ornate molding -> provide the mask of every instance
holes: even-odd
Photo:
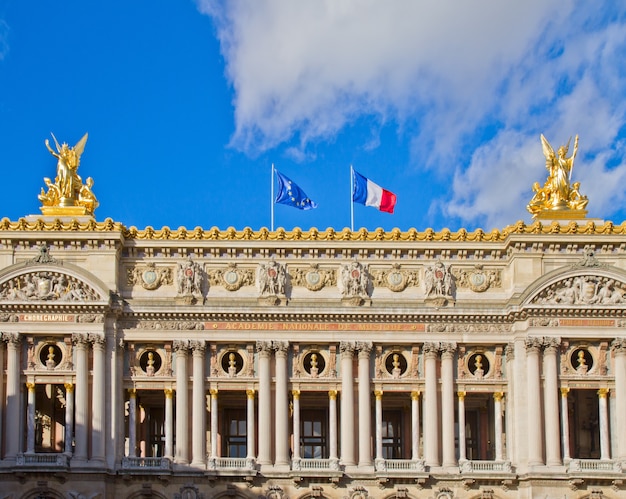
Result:
[[[224,268],[207,271],[207,277],[211,286],[220,286],[230,292],[239,290],[242,286],[253,285],[255,281],[253,269],[242,269],[238,267],[236,263],[231,262]]]
[[[560,280],[544,289],[533,298],[532,303],[535,304],[566,305],[577,305],[581,306],[596,305],[618,305],[626,302],[626,283],[621,282],[609,277],[594,275],[580,275]]]
[[[407,287],[419,285],[419,272],[415,270],[408,270],[402,269],[400,264],[395,263],[390,270],[378,270],[372,271],[372,280],[374,287],[385,287],[394,292],[399,292],[404,291]]]
[[[331,270],[321,269],[317,263],[313,263],[307,268],[297,267],[289,270],[289,274],[292,286],[304,287],[311,291],[318,291],[322,289],[326,286],[335,286],[337,283],[336,272]]]
[[[73,276],[57,271],[35,271],[21,274],[3,283],[0,288],[0,301],[54,301],[73,302],[100,301],[104,299],[96,290],[84,282]]]
[[[162,285],[169,285],[173,284],[172,267],[161,267],[157,268],[155,264],[150,262],[145,265],[127,268],[127,284],[133,286],[139,283],[145,290],[156,290]]]
[[[502,269],[484,268],[482,264],[477,264],[472,269],[460,268],[452,269],[451,271],[456,280],[456,284],[457,288],[467,288],[475,292],[480,293],[492,288],[502,288],[501,275]]]

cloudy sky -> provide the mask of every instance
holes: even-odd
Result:
[[[547,174],[539,136],[542,132],[555,148],[577,134],[581,137],[573,175],[589,199],[589,216],[618,223],[625,219],[626,177],[625,146],[626,127],[626,3],[609,1],[527,1],[303,0],[167,0],[30,2],[4,0],[0,2],[0,148],[4,183],[0,214],[13,220],[40,211],[37,197],[45,177],[55,177],[55,160],[43,146],[51,131],[61,140],[74,145],[86,131],[90,134],[78,174],[95,178],[94,191],[100,202],[95,216],[137,226],[268,228],[271,223],[271,164],[295,181],[320,207],[308,212],[277,204],[274,214],[276,227],[342,228],[351,224],[350,166],[399,197],[394,215],[354,205],[354,228],[499,228],[531,217],[525,210],[534,181],[544,182]]]

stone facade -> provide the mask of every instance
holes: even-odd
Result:
[[[0,387],[0,498],[260,498],[448,498],[624,497],[626,458],[626,225],[590,221],[517,224],[498,231],[293,231],[129,229],[110,220],[32,218],[0,221],[0,364],[4,373]]]

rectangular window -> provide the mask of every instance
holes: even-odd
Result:
[[[222,454],[225,457],[245,458],[247,455],[247,430],[246,411],[242,409],[226,409],[224,412],[224,420],[223,424],[224,430],[224,434]]]
[[[383,410],[382,435],[383,459],[403,459],[402,444],[402,410]]]
[[[301,457],[311,459],[320,459],[327,458],[327,415],[325,410],[316,410],[309,409],[301,411]]]

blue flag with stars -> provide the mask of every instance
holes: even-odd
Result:
[[[317,204],[311,200],[301,188],[287,177],[275,170],[278,180],[278,192],[275,199],[275,203],[285,204],[303,210],[307,210],[317,208]]]

